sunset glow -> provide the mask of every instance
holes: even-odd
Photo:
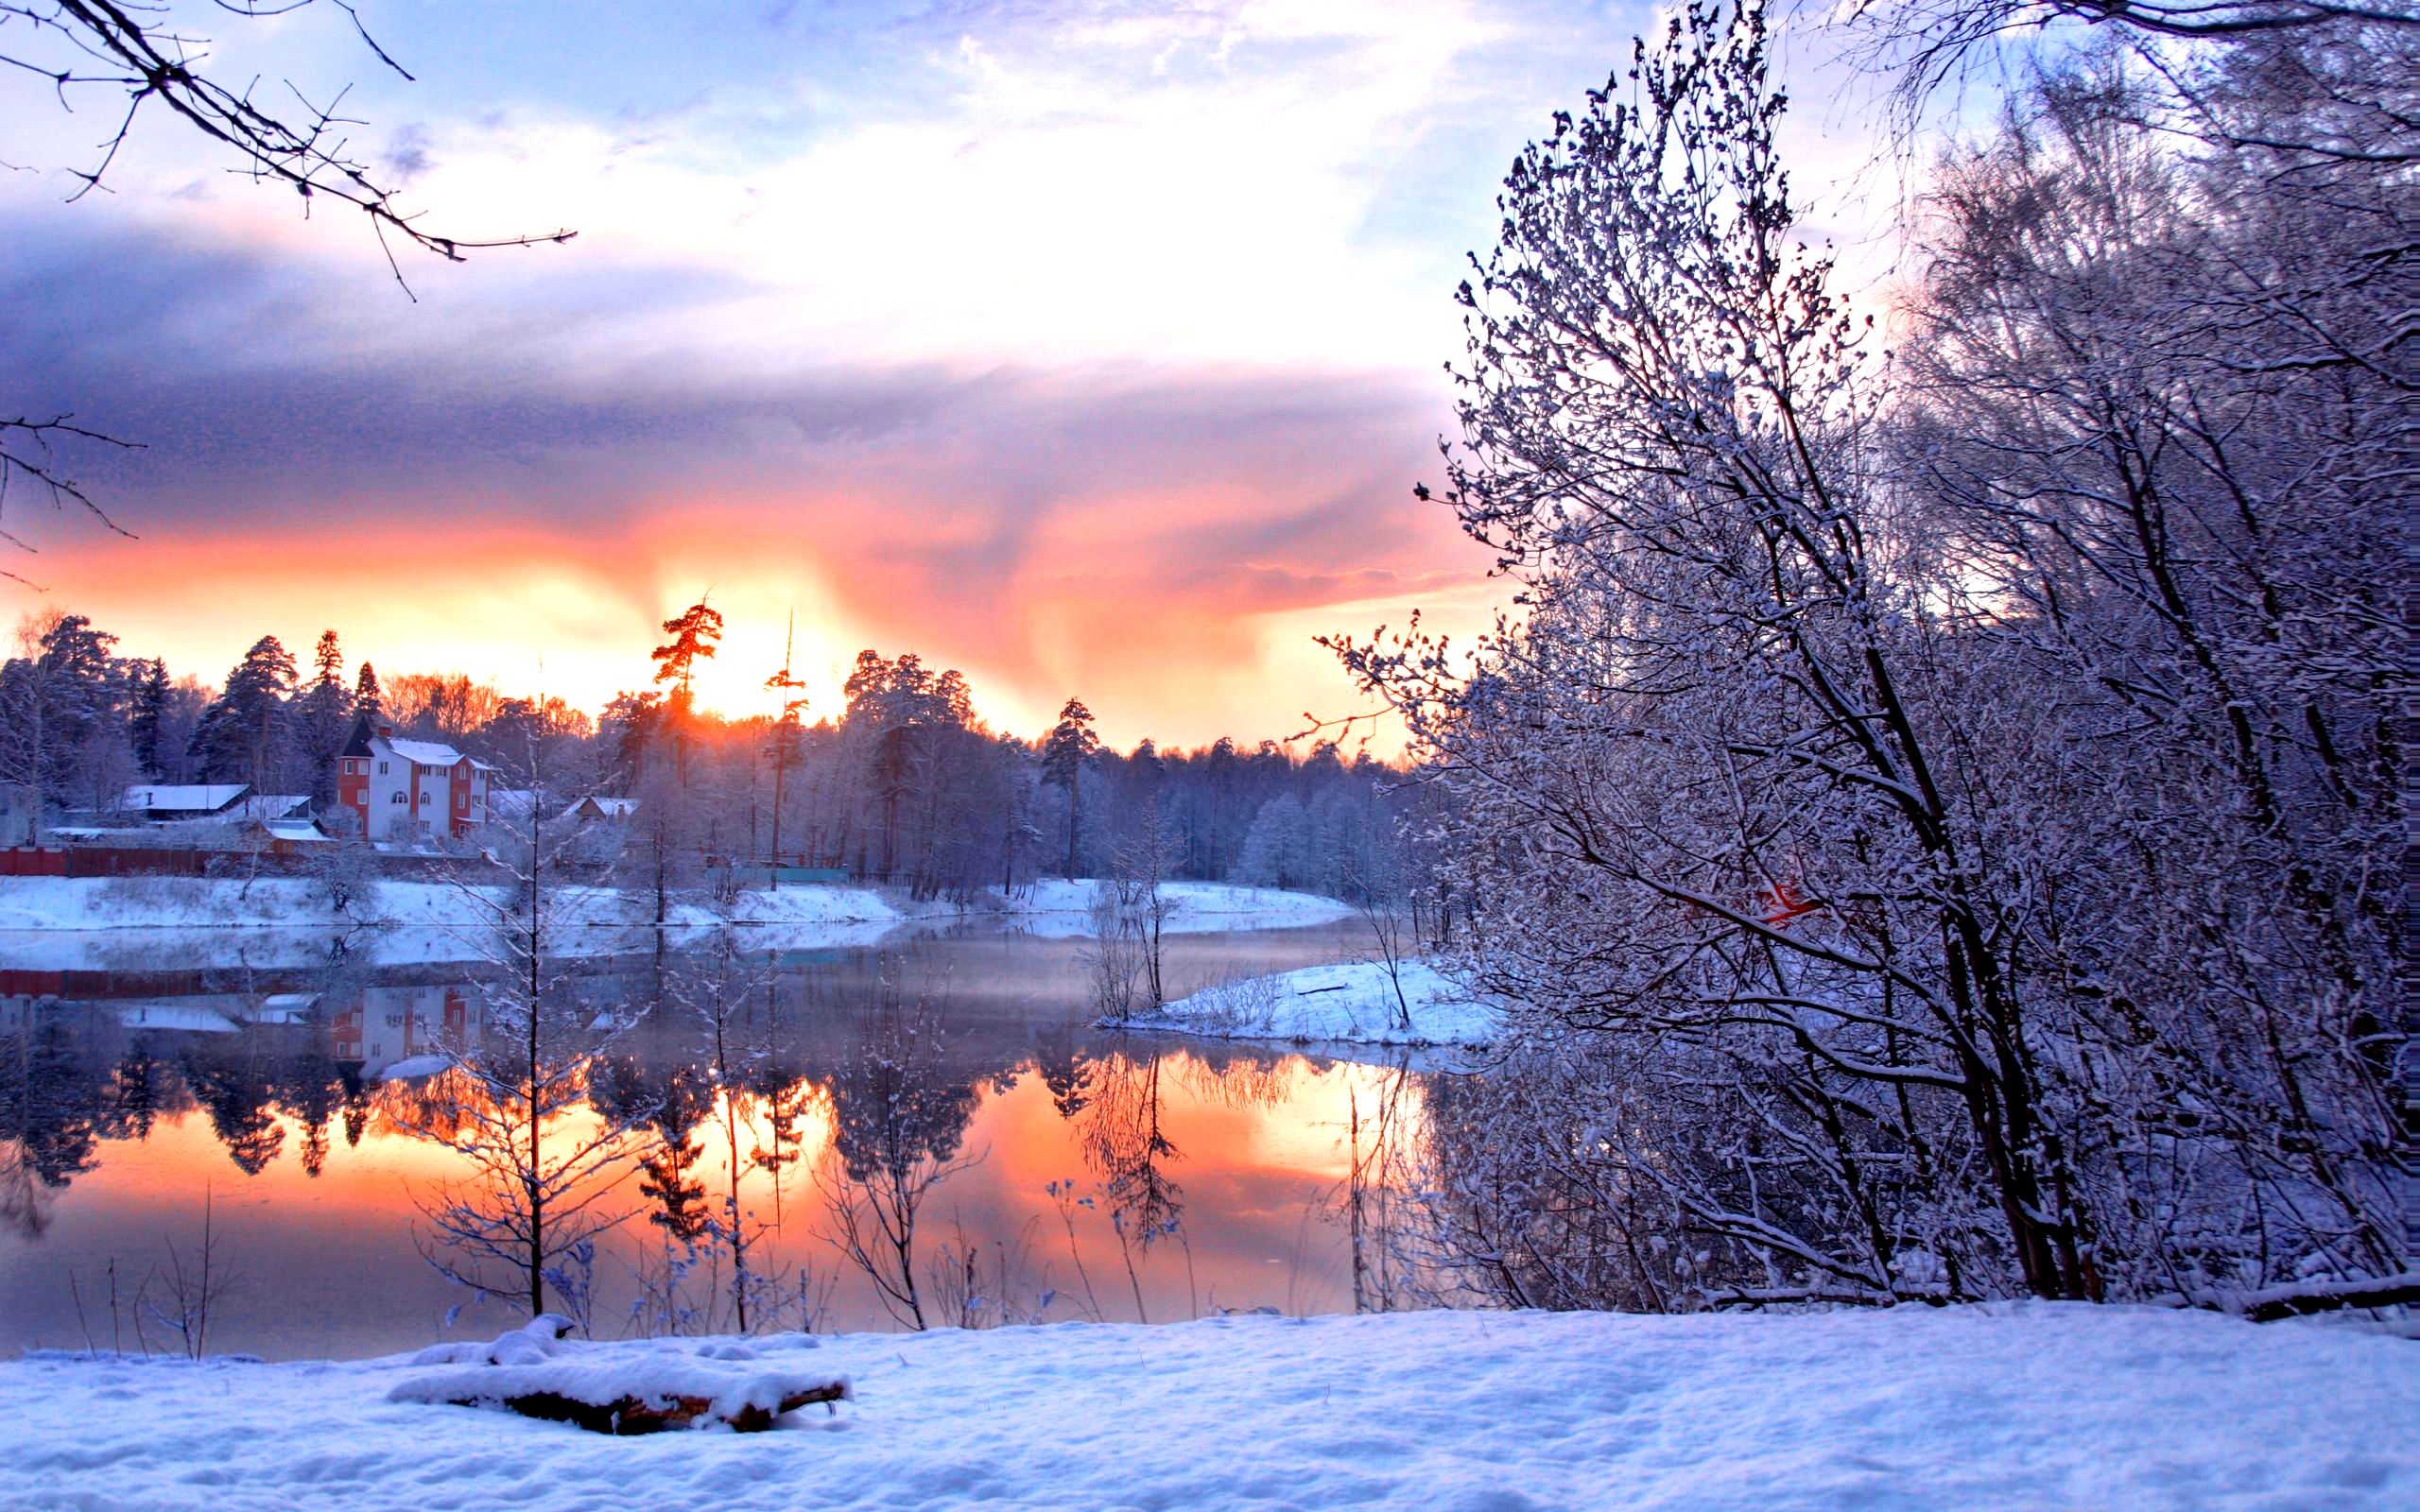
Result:
[[[780,14],[675,33],[638,68],[629,40],[655,23],[559,35],[492,17],[476,48],[441,7],[383,6],[381,39],[424,82],[363,70],[351,31],[313,14],[228,36],[226,57],[265,73],[342,80],[416,205],[460,235],[575,227],[568,246],[403,264],[407,299],[365,228],[226,179],[176,132],[137,129],[112,196],[63,207],[65,168],[0,181],[10,243],[6,404],[60,407],[144,449],[78,452],[72,471],[135,540],[78,517],[10,513],[43,608],[68,608],[211,682],[264,632],[304,646],[326,627],[386,672],[460,670],[588,708],[648,680],[656,622],[709,593],[731,625],[700,702],[735,715],[758,712],[791,613],[813,709],[826,713],[857,649],[909,650],[967,673],[987,718],[1029,734],[1072,693],[1089,698],[1114,743],[1274,737],[1363,705],[1311,634],[1364,631],[1418,605],[1476,625],[1486,559],[1410,493],[1453,419],[1437,367],[1460,346],[1451,296],[1462,252],[1487,240],[1490,186],[1550,99],[1598,76],[1629,17],[1426,0],[1138,9],[1114,15]],[[65,163],[80,150],[75,120],[36,118],[12,156]]]

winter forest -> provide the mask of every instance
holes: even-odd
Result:
[[[303,670],[274,634],[262,637],[216,686],[169,671],[162,659],[114,655],[116,638],[78,614],[28,615],[0,676],[0,776],[44,822],[122,818],[129,791],[148,784],[248,784],[257,793],[307,795],[327,826],[345,822],[335,803],[341,753],[363,720],[454,747],[494,767],[502,794],[493,824],[508,827],[507,812],[550,825],[589,796],[632,799],[635,816],[615,848],[586,841],[583,860],[637,863],[679,887],[701,886],[710,865],[773,859],[907,887],[917,900],[1021,889],[1040,876],[1104,877],[1147,843],[1158,875],[1318,892],[1344,900],[1382,895],[1392,906],[1410,872],[1397,861],[1399,815],[1413,797],[1395,771],[1360,751],[1348,763],[1334,741],[1234,743],[1163,754],[1148,738],[1125,754],[1102,747],[1090,710],[1071,697],[1049,730],[1029,741],[988,729],[957,670],[931,671],[917,654],[860,653],[842,689],[845,708],[814,720],[788,667],[768,674],[769,713],[734,720],[696,707],[692,678],[718,651],[723,616],[703,601],[665,624],[647,689],[620,694],[593,717],[552,696],[516,696],[461,673],[381,675],[371,660],[350,669],[337,630],[321,633]],[[466,855],[495,838],[492,832],[439,839]]]
[[[611,301],[706,244],[758,325],[827,248],[750,242],[756,218],[850,205],[854,291],[876,307],[889,251],[908,294],[832,340],[952,320],[958,368],[907,345],[854,391],[782,390],[727,332],[683,357],[748,373],[645,422],[534,403],[465,497],[575,496],[577,459],[645,437],[729,572],[754,550],[683,444],[765,445],[720,475],[735,499],[790,466],[837,622],[920,595],[935,653],[828,646],[837,698],[801,676],[797,612],[703,576],[647,614],[600,704],[337,628],[196,666],[102,605],[27,593],[0,686],[0,1297],[26,1320],[0,1337],[0,1413],[38,1426],[40,1500],[166,1507],[190,1461],[262,1494],[368,1507],[401,1475],[466,1498],[729,1507],[757,1480],[844,1506],[2390,1507],[2420,1496],[2420,1017],[2406,997],[2411,521],[2420,469],[2420,14],[2402,0],[1698,0],[1615,16],[1631,39],[1575,91],[1532,97],[1606,18],[1449,0],[1380,18],[1311,2],[811,22],[873,78],[900,37],[955,81],[936,169],[886,113],[880,173],[786,159],[724,202],[644,156],[670,137],[707,159],[798,102],[712,91],[614,140],[681,228],[607,226]],[[270,184],[371,223],[380,279],[579,256],[572,231],[458,240],[397,209],[425,164],[354,153],[335,103],[275,115],[131,12],[0,2],[0,59],[27,33],[63,38]],[[1321,351],[1289,398],[1218,338],[1325,348],[1396,266],[1506,97],[1521,144],[1440,289],[1459,352],[1417,379],[1443,429],[1385,507],[1319,471],[1380,407]],[[117,438],[28,414],[0,424],[6,530],[123,510],[63,471]],[[624,371],[673,361],[671,307],[580,330]],[[1165,725],[1244,686],[1275,723]],[[533,342],[551,296],[508,281],[498,328]],[[932,181],[962,223],[885,243]],[[1130,219],[1167,252],[1132,287],[1113,271]],[[1310,690],[1266,644],[1317,613]],[[1297,290],[1255,259],[1262,190]],[[598,1438],[699,1427],[653,1461]],[[1195,296],[1208,311],[1167,341],[1143,319]],[[530,163],[582,136],[558,122],[513,141]],[[345,46],[399,65],[350,6]],[[1300,404],[1320,444],[1258,425]],[[79,1413],[114,1447],[77,1458]]]
[[[1347,664],[1410,721],[1476,926],[1456,958],[1511,1008],[1497,1069],[1448,1087],[1434,1258],[1452,1282],[1513,1304],[1668,1308],[1786,1299],[1892,1302],[2025,1295],[2291,1311],[2412,1298],[2398,992],[2407,644],[2396,605],[2411,493],[2411,91],[2420,28],[2278,14],[2178,57],[2124,29],[2192,31],[2200,9],[2118,9],[2118,29],[2029,73],[1990,132],[1947,153],[1909,227],[1920,271],[1901,310],[1860,313],[1794,226],[1767,21],[1754,8],[1693,7],[1512,168],[1502,240],[1463,290],[1473,343],[1459,383],[1464,431],[1438,495],[1523,594],[1469,671],[1422,637],[1339,643]],[[1997,9],[1874,9],[1912,55],[1911,91]]]

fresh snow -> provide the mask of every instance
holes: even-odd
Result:
[[[1241,1040],[1429,1045],[1479,1045],[1496,1029],[1497,1013],[1431,965],[1409,960],[1391,973],[1384,962],[1345,963],[1312,967],[1226,983],[1115,1022],[1121,1026]]]
[[[9,1425],[0,1508],[151,1512],[208,1505],[260,1509],[647,1507],[649,1512],[728,1512],[736,1506],[1241,1509],[1409,1505],[1426,1512],[1535,1509],[2083,1509],[2344,1512],[2420,1503],[2420,1350],[2343,1326],[2253,1325],[2207,1314],[2025,1302],[1873,1313],[1657,1317],[1587,1314],[1439,1313],[1305,1319],[1237,1315],[1160,1327],[1077,1324],[977,1332],[569,1344],[544,1359],[576,1364],[600,1383],[693,1372],[720,1381],[793,1372],[853,1380],[855,1401],[791,1415],[774,1434],[676,1433],[626,1440],[495,1412],[389,1400],[484,1366],[478,1356],[275,1365],[37,1355],[0,1366],[0,1419]]]

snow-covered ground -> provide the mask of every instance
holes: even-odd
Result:
[[[1180,881],[1162,884],[1162,896],[1175,905],[1162,923],[1166,933],[1228,932],[1303,927],[1332,922],[1351,915],[1351,906],[1337,900],[1303,892],[1250,887],[1228,884]],[[1003,911],[1014,917],[1015,927],[1027,933],[1058,937],[1088,936],[1095,927],[1091,912],[1101,884],[1088,879],[1054,880],[1039,881],[1005,902]]]
[[[338,921],[317,884],[297,878],[233,879],[145,877],[117,879],[0,878],[0,930],[89,931],[137,928],[322,928],[340,922],[398,927],[461,928],[482,926],[493,919],[493,902],[506,895],[500,886],[465,887],[440,882],[381,881]],[[736,921],[777,923],[900,922],[909,915],[871,886],[814,885],[744,893],[729,910],[692,902],[674,902],[668,909],[669,922],[707,926]],[[652,922],[654,899],[642,891],[565,885],[555,890],[552,902],[568,924],[618,925]]]
[[[1323,965],[1235,981],[1201,990],[1153,1011],[1117,1022],[1121,1027],[1162,1030],[1229,1039],[1426,1045],[1478,1045],[1495,1032],[1498,1015],[1428,963],[1402,962],[1393,972],[1378,962]]]
[[[0,878],[0,933],[91,933],[128,930],[330,930],[369,926],[397,932],[424,931],[429,942],[489,927],[499,889],[432,882],[383,881],[339,920],[316,884],[293,877],[253,880],[147,877],[121,879]],[[1044,934],[1080,936],[1093,928],[1090,909],[1097,883],[1045,882],[1012,897],[987,896],[967,909],[945,902],[917,902],[870,885],[815,885],[742,891],[729,904],[686,898],[669,903],[666,922],[681,927],[753,926],[890,926],[963,918],[993,919]],[[1226,931],[1294,927],[1330,921],[1350,912],[1343,903],[1311,895],[1205,883],[1171,883],[1163,890],[1179,904],[1166,927],[1178,931]],[[557,890],[554,902],[565,923],[618,929],[651,925],[655,901],[646,890],[566,886]]]
[[[642,1507],[658,1512],[760,1507],[1263,1508],[1417,1507],[1426,1512],[1533,1509],[2256,1509],[2335,1512],[2420,1505],[2420,1349],[2345,1329],[2087,1305],[2005,1304],[1940,1310],[1671,1318],[1584,1314],[1445,1313],[1305,1319],[1236,1317],[1158,1327],[1076,1325],[991,1332],[579,1345],[558,1355],[588,1380],[780,1376],[850,1380],[855,1400],[791,1414],[775,1433],[681,1432],[620,1439],[490,1410],[389,1400],[465,1365],[121,1362],[49,1354],[0,1365],[0,1421],[9,1424],[0,1507],[25,1509]]]

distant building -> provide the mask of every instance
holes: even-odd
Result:
[[[395,736],[390,725],[372,726],[367,717],[356,722],[352,737],[337,758],[337,802],[354,811],[365,838],[375,841],[461,837],[488,821],[488,799],[493,767],[444,744]]]
[[[627,820],[634,815],[639,802],[636,799],[604,796],[592,796],[581,799],[567,811],[572,817],[582,821],[604,820]]]

